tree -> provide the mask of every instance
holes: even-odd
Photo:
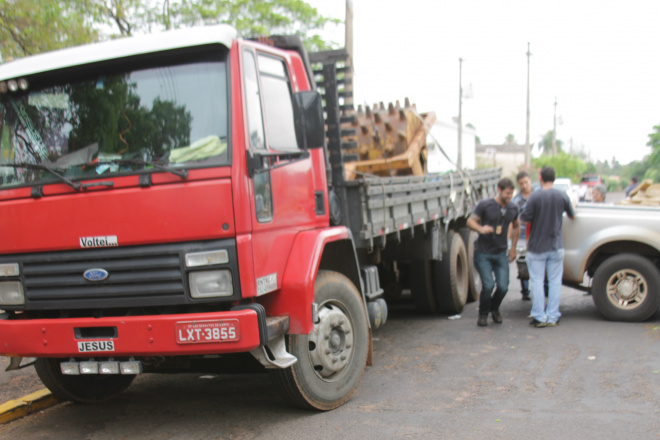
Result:
[[[163,2],[163,18],[162,22],[166,28],[175,28],[223,22],[234,24],[240,36],[248,36],[278,34],[297,34],[304,38],[309,49],[326,49],[330,47],[314,31],[322,29],[329,23],[339,24],[339,20],[327,18],[319,15],[317,10],[302,0],[284,0],[270,1],[248,0],[208,0],[204,1],[192,0],[179,0],[171,3],[167,1]]]
[[[514,135],[512,134],[508,134],[505,138],[505,145],[516,145],[517,142]]]
[[[269,1],[255,0],[0,0],[0,61],[114,37],[201,25],[227,23],[234,25],[241,36],[255,36],[277,34],[299,34],[310,51],[330,48],[333,44],[324,41],[316,32],[328,24],[341,22],[320,15],[317,10],[302,0],[273,0]]]
[[[94,41],[98,39],[98,33],[93,26],[93,21],[87,18],[85,5],[88,0],[0,0],[0,63],[12,58],[16,58]]]
[[[541,139],[538,144],[540,152],[545,155],[553,155],[553,131],[549,130]],[[556,141],[558,153],[563,151],[562,147],[563,143],[561,140],[557,139]]]
[[[649,178],[654,180],[652,181],[656,181],[660,180],[660,123],[652,128],[656,131],[649,134],[649,140],[647,145],[651,147],[652,151],[648,158],[646,162],[648,167],[645,173],[644,178]]]
[[[533,165],[539,169],[545,166],[551,166],[555,168],[556,176],[559,177],[569,177],[574,182],[579,182],[582,176],[587,169],[587,164],[575,155],[570,155],[562,151],[555,156],[547,155],[542,156],[533,160]]]

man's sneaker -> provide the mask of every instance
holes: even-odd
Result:
[[[528,294],[523,293],[521,298],[522,300],[527,301],[531,300],[530,295]]]
[[[546,325],[547,327],[551,327],[558,326],[559,324],[559,320],[555,322],[547,322]]]
[[[500,312],[498,311],[491,311],[492,318],[495,323],[501,324],[502,322],[502,316]]]
[[[479,315],[477,323],[478,326],[483,327],[487,326],[487,315]]]
[[[548,325],[546,322],[542,322],[535,319],[532,319],[529,324],[531,326],[538,328],[542,328],[547,326]]]

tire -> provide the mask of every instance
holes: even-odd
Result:
[[[319,321],[309,335],[288,335],[288,351],[299,360],[289,368],[283,369],[269,370],[276,386],[286,402],[303,409],[330,410],[340,406],[347,401],[358,386],[366,366],[369,342],[369,332],[364,304],[358,290],[346,276],[330,271],[320,271],[315,282],[315,300],[318,305]]]
[[[450,230],[447,235],[447,251],[443,252],[442,261],[432,263],[433,273],[433,279],[435,287],[436,299],[439,311],[443,313],[454,314],[460,313],[463,309],[467,301],[468,291],[468,264],[466,248],[459,234],[454,231]]]
[[[629,322],[639,322],[650,318],[660,307],[660,270],[648,259],[636,254],[620,254],[607,259],[599,266],[594,274],[591,291],[594,302],[599,311],[609,320]]]
[[[128,388],[134,379],[136,375],[65,375],[61,373],[60,363],[67,359],[45,358],[38,358],[35,364],[36,371],[43,384],[56,396],[61,399],[87,404],[104,402],[114,397]]]
[[[467,303],[479,300],[482,285],[479,273],[474,267],[473,258],[475,246],[475,242],[478,237],[478,233],[466,227],[459,229],[459,232],[466,248],[468,269],[468,292]]]
[[[410,269],[410,287],[414,305],[417,312],[425,314],[430,314],[437,313],[438,308],[435,297],[432,276],[431,260],[420,260],[411,262]]]

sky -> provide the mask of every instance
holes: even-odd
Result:
[[[473,124],[482,144],[502,144],[508,134],[513,134],[517,143],[524,144],[526,135],[527,78],[527,48],[530,43],[530,142],[536,144],[553,126],[556,98],[557,138],[563,142],[565,150],[584,151],[592,161],[616,159],[621,164],[643,159],[652,150],[647,144],[654,125],[660,125],[660,0],[354,0],[354,71],[355,103],[394,102],[409,97],[420,112],[434,111],[438,119],[449,122],[459,114],[459,58],[463,58],[461,75],[464,91],[471,84],[473,98],[463,99],[462,112],[464,122]],[[344,20],[346,0],[305,0],[323,15]],[[344,27],[329,25],[321,36],[344,46]]]

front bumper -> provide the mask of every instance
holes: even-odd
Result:
[[[158,356],[193,355],[248,352],[266,343],[274,337],[288,332],[289,324],[288,317],[266,317],[263,307],[257,304],[242,306],[230,311],[192,314],[89,318],[14,320],[0,319],[0,355],[31,357],[95,357]],[[234,320],[240,330],[240,337],[234,341],[218,341],[198,343],[177,343],[177,323],[220,321]],[[111,336],[88,337],[83,335],[113,333]],[[98,349],[95,351],[80,351],[81,341],[86,348]]]

